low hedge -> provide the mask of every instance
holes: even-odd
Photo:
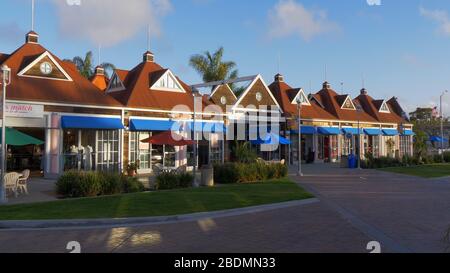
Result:
[[[125,193],[139,192],[144,191],[144,186],[135,177],[129,177],[119,174],[96,172],[86,172],[70,171],[63,174],[56,183],[56,192],[60,195],[65,198],[92,197],[106,195],[111,195]]]
[[[159,190],[167,190],[181,188],[187,188],[192,186],[193,179],[193,175],[191,173],[185,172],[187,173],[181,173],[168,172],[160,174],[156,178],[156,189]]]
[[[400,167],[405,166],[413,166],[425,164],[425,165],[439,163],[450,163],[450,152],[445,152],[443,157],[440,155],[432,155],[422,156],[420,159],[416,156],[413,157],[409,156],[404,156],[401,160],[396,158],[388,157],[383,157],[375,158],[370,155],[366,155],[366,160],[362,160],[362,167],[371,169],[374,168]]]
[[[249,183],[272,179],[276,179],[286,177],[288,173],[288,169],[286,165],[280,164],[267,164],[260,162],[254,163],[232,163],[220,164],[214,165],[214,179],[215,183],[219,184],[240,183]]]

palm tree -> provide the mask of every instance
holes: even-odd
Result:
[[[90,51],[85,54],[84,60],[82,57],[78,56],[74,57],[72,60],[68,59],[63,60],[68,61],[74,63],[82,76],[89,79],[90,78],[95,74],[95,68],[93,62],[93,55],[92,51]],[[105,76],[109,78],[109,72],[113,71],[116,67],[112,64],[107,62],[105,62],[100,65],[101,66],[105,69]]]
[[[220,47],[219,49],[212,54],[208,51],[204,52],[204,54],[197,54],[192,56],[189,63],[202,77],[204,82],[223,81],[221,80],[236,79],[238,76],[238,70],[234,69],[236,67],[236,63],[231,61],[223,61],[224,48]],[[232,88],[233,84],[230,84],[230,88]]]

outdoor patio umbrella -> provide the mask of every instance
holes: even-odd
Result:
[[[141,142],[145,143],[149,143],[157,145],[161,145],[180,146],[193,145],[195,142],[191,140],[187,140],[182,137],[182,136],[171,131],[165,131],[167,132],[160,133],[156,135],[146,139],[142,140]]]
[[[6,144],[9,145],[15,146],[36,145],[40,145],[44,144],[44,142],[38,139],[23,133],[13,128],[6,128]],[[0,134],[1,132],[1,127],[0,129]],[[1,143],[1,138],[0,141]]]
[[[251,143],[255,145],[274,145],[278,144],[287,145],[291,144],[291,141],[279,135],[272,133],[268,134],[261,138],[259,136],[257,140],[252,140]]]

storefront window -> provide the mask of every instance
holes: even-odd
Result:
[[[318,138],[318,159],[320,160],[324,160],[325,158],[325,136],[321,135],[319,135]]]
[[[97,145],[98,149],[97,160],[97,169],[103,171],[117,171],[119,168],[119,134],[118,130],[103,130],[101,131],[97,131]]]
[[[409,136],[400,136],[400,156],[402,157],[406,155],[409,156],[411,156],[411,145],[412,147],[411,137]]]
[[[152,145],[151,150],[151,161],[152,165],[154,165],[158,164],[163,167],[164,146],[162,145]]]
[[[175,167],[176,165],[176,151],[174,146],[172,146],[164,145],[164,155],[165,153],[164,162],[164,167],[171,168]]]
[[[211,134],[210,137],[210,163],[214,164],[215,163],[221,163],[222,161],[222,140],[220,140],[219,134]]]

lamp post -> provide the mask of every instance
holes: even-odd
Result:
[[[361,169],[361,142],[360,121],[360,117],[359,113],[361,113],[363,109],[362,109],[361,105],[357,105],[356,108],[357,112],[358,112],[357,116],[358,116],[357,124],[358,128],[357,135],[357,141],[358,161],[357,165],[358,169]]]
[[[441,135],[441,152],[442,162],[444,162],[444,154],[443,150],[444,138],[444,131],[443,122],[444,118],[443,113],[443,107],[442,103],[443,97],[447,92],[448,94],[448,90],[445,90],[440,96],[440,115],[441,121],[440,125]]]
[[[301,112],[302,102],[300,98],[298,98],[297,101],[298,119],[298,170],[297,175],[299,176],[303,176],[302,169],[302,142],[301,123]]]
[[[5,130],[6,130],[5,118],[6,96],[6,86],[11,83],[11,70],[8,66],[4,65],[1,68],[1,73],[0,73],[2,80],[3,89],[2,96],[2,117],[1,148],[1,174],[0,197],[0,203],[6,203],[7,201],[5,185],[6,161],[6,134]]]
[[[196,187],[198,186],[196,174],[197,173],[198,159],[197,152],[198,141],[196,129],[196,100],[197,94],[200,92],[196,89],[194,87],[192,91],[193,99],[193,135],[194,145],[193,143],[194,157],[193,176],[193,186]]]

